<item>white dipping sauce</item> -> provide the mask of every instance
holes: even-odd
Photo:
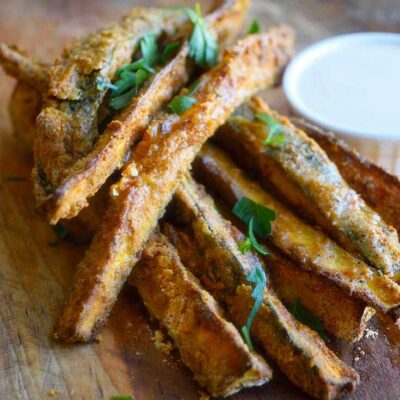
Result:
[[[372,33],[358,33],[338,36],[318,43],[300,53],[290,64],[284,76],[284,90],[294,110],[308,119],[324,127],[340,133],[367,137],[393,140],[400,139],[400,34]]]

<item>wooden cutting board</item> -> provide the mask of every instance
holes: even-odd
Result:
[[[64,241],[55,243],[56,239],[52,229],[35,211],[30,179],[31,157],[22,154],[13,138],[7,111],[7,104],[14,82],[0,71],[1,96],[0,101],[0,399],[108,399],[115,394],[134,394],[137,400],[181,399],[188,400],[199,398],[199,388],[192,380],[190,372],[180,362],[176,354],[165,355],[156,348],[151,338],[158,324],[151,320],[134,290],[126,287],[112,313],[108,326],[102,331],[99,342],[89,345],[63,346],[52,342],[50,335],[63,303],[65,294],[69,289],[74,268],[82,257],[85,247]],[[77,0],[0,0],[0,40],[17,44],[46,59],[53,59],[70,39],[87,32],[117,18],[137,1]],[[335,33],[357,30],[381,29],[400,30],[400,18],[397,0],[382,2],[378,8],[374,1],[361,1],[283,0],[279,2],[258,0],[254,2],[252,11],[265,27],[280,21],[288,22],[297,29],[299,47]],[[344,361],[354,366],[361,376],[361,383],[356,395],[345,399],[374,400],[400,400],[400,354],[396,347],[390,345],[381,331],[377,336],[372,334],[354,345],[332,341],[331,346]],[[271,399],[276,400],[304,400],[308,398],[275,369],[275,379],[265,387],[245,391],[231,398],[237,400]],[[387,150],[375,152],[375,160],[396,170],[400,163],[398,157]],[[279,89],[266,94],[274,106],[287,111],[287,106]],[[141,4],[152,5],[157,3],[143,0]],[[156,4],[172,5],[168,0]]]

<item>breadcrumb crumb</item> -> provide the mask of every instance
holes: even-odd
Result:
[[[168,340],[167,342],[163,332],[159,330],[156,330],[152,338],[156,348],[166,354],[170,354],[171,350],[173,349],[173,345]]]

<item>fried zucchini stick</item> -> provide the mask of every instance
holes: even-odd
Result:
[[[100,136],[97,127],[96,114],[105,93],[96,89],[96,83],[100,76],[111,79],[118,67],[129,62],[141,36],[151,31],[157,34],[166,33],[171,37],[186,18],[182,11],[151,9],[132,10],[131,14],[124,19],[121,25],[116,25],[111,29],[113,37],[109,38],[109,29],[90,35],[75,48],[66,52],[58,64],[53,68],[50,77],[50,89],[43,110],[38,118],[38,137],[35,147],[36,166],[33,173],[35,184],[35,193],[39,204],[46,213],[51,223],[55,223],[62,218],[73,218],[87,203],[87,198],[93,195],[105,181],[112,172],[121,167],[129,147],[139,140],[154,113],[167,101],[189,80],[192,65],[188,61],[189,46],[186,40],[178,53],[167,65],[154,74],[124,110],[116,115]],[[206,22],[215,33],[220,42],[232,36],[238,31],[248,7],[248,0],[226,0],[216,11],[206,18]],[[82,71],[76,64],[82,58],[85,66]],[[111,56],[112,60],[108,61],[110,49],[114,49]],[[71,78],[72,71],[77,71],[75,75]],[[73,142],[67,146],[62,143]],[[71,101],[75,104],[72,111]],[[107,44],[103,44],[106,35]]]
[[[183,181],[177,190],[175,197],[177,201],[177,212],[190,226],[191,233],[189,241],[182,238],[181,233],[173,228],[166,229],[184,264],[205,286],[217,301],[225,304],[229,316],[239,329],[244,325],[254,301],[251,296],[251,287],[246,278],[257,264],[266,267],[260,257],[252,253],[242,254],[237,245],[244,236],[218,213],[211,198],[190,178]],[[314,397],[324,399],[333,399],[339,394],[354,389],[359,380],[356,372],[342,362],[328,349],[323,341],[317,334],[301,324],[288,312],[274,293],[269,283],[264,293],[264,301],[254,321],[251,332],[254,337],[265,350],[277,363],[280,368],[292,381]]]
[[[270,276],[279,298],[289,307],[292,307],[295,302],[300,299],[303,305],[315,315],[319,317],[323,323],[327,331],[333,335],[346,341],[355,342],[361,339],[364,333],[366,325],[375,313],[374,309],[363,302],[347,294],[336,284],[330,281],[325,277],[304,269],[300,268],[287,259],[268,247],[269,256],[266,261]]]
[[[229,322],[225,320],[218,304],[200,285],[196,278],[184,267],[176,250],[161,233],[155,232],[147,243],[141,259],[134,270],[130,280],[137,288],[148,310],[166,329],[177,345],[183,362],[193,371],[195,379],[214,396],[228,396],[246,387],[261,385],[271,379],[272,371],[262,358],[255,353],[250,352],[236,328]]]
[[[261,385],[269,381],[273,375],[271,369],[259,355],[250,352],[237,331],[231,323],[225,320],[217,303],[206,291],[202,289],[196,279],[183,266],[175,249],[161,233],[153,233],[146,246],[146,250],[129,281],[137,288],[150,313],[155,316],[168,331],[179,350],[182,360],[193,372],[195,379],[214,396],[228,396],[244,388]],[[101,190],[90,199],[91,203],[76,219],[71,220],[71,224],[79,223],[87,235],[96,230],[101,220],[102,213],[106,211],[107,200]],[[21,113],[21,119],[26,115]]]
[[[7,45],[3,43],[0,43],[0,63],[7,74],[14,77],[19,81],[24,83],[34,88],[38,93],[44,93],[47,89],[49,78],[49,65],[42,62],[32,57],[26,55],[26,53],[15,46]]]
[[[122,286],[139,258],[144,245],[152,233],[177,187],[182,176],[190,167],[191,163],[203,144],[228,117],[237,106],[257,91],[275,83],[292,52],[293,38],[287,28],[281,27],[264,34],[248,36],[229,49],[225,51],[220,64],[199,79],[200,87],[193,96],[196,102],[191,108],[179,116],[174,114],[162,115],[151,123],[142,140],[134,150],[132,159],[125,167],[121,181],[111,189],[115,197],[81,264],[77,270],[74,288],[68,300],[56,331],[56,336],[65,342],[86,341],[94,338],[97,331],[104,322]]]
[[[260,185],[246,176],[223,151],[210,145],[204,146],[196,163],[196,171],[203,180],[232,206],[240,197],[245,196],[265,206],[273,209],[277,214],[269,240],[282,252],[292,259],[299,266],[325,276],[343,288],[349,294],[384,312],[395,312],[400,304],[400,287],[389,278],[346,251],[326,236],[323,232],[304,222],[271,195],[262,189]]]
[[[254,171],[259,174],[286,200],[293,206],[310,216],[327,232],[336,239],[342,246],[380,271],[391,277],[400,267],[400,246],[396,230],[385,223],[345,181],[334,164],[316,142],[295,126],[286,118],[271,110],[264,101],[257,97],[249,103],[249,111],[253,116],[252,120],[238,116],[233,116],[220,132],[220,143],[234,153],[238,161],[243,160]],[[263,113],[277,121],[283,130],[284,142],[270,145],[263,144],[267,134],[265,125],[254,121],[254,116]]]
[[[343,289],[326,277],[311,271],[299,267],[275,248],[272,244],[268,242],[268,246],[264,245],[269,253],[266,262],[271,280],[280,300],[291,310],[298,299],[303,305],[316,316],[320,318],[327,332],[338,338],[351,342],[355,342],[361,339],[363,335],[368,322],[375,314],[375,310],[364,302],[347,294]],[[221,200],[220,196],[216,196],[218,211],[228,220],[244,232],[247,227],[234,216],[229,206]]]
[[[38,135],[34,147],[35,165],[33,173],[35,185],[35,192],[39,205],[48,200],[63,179],[67,176],[74,165],[91,151],[99,136],[98,128],[97,113],[107,90],[97,90],[99,80],[109,82],[120,67],[130,62],[139,45],[141,38],[151,31],[159,37],[164,30],[171,34],[175,33],[177,27],[185,23],[187,19],[183,11],[175,9],[143,8],[134,8],[123,17],[120,22],[76,40],[68,46],[50,70],[48,89],[45,94],[43,108],[37,119]]]
[[[391,225],[400,233],[400,181],[398,177],[389,173],[382,168],[366,159],[348,146],[345,142],[339,139],[332,132],[326,132],[319,128],[303,120],[293,117],[292,121],[295,125],[306,132],[308,136],[313,138],[327,154],[330,159],[335,163],[344,179],[355,191],[359,193],[368,204],[372,208],[381,215],[386,222]]]
[[[367,324],[376,311],[364,302],[347,294],[343,289],[326,277],[298,266],[280,252],[269,242],[268,246],[264,245],[269,253],[266,260],[270,277],[278,296],[290,310],[299,299],[307,309],[320,318],[327,332],[346,341],[355,342],[361,339]],[[217,195],[216,197],[218,210],[226,219],[243,231],[248,228],[232,214],[232,208]]]

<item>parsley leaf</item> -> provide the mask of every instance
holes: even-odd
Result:
[[[168,109],[172,111],[174,113],[180,115],[182,114],[189,109],[196,103],[196,99],[192,97],[182,95],[184,96],[179,96],[174,98],[168,105]]]
[[[246,238],[243,242],[239,243],[238,247],[242,254],[245,254],[250,251],[251,251],[253,247],[256,251],[263,255],[267,255],[268,254],[265,248],[262,247],[258,242],[254,234],[254,217],[251,217],[250,220],[248,227],[248,234]]]
[[[211,35],[208,30],[203,18],[201,16],[201,8],[199,3],[197,3],[194,10],[184,7],[184,9],[194,26],[189,42],[189,55],[196,63],[202,67],[212,67],[217,64],[218,52],[218,46],[215,40]]]
[[[260,122],[268,128],[268,134],[266,139],[264,140],[263,145],[281,144],[285,142],[284,127],[275,119],[269,115],[265,113],[259,113],[255,115],[255,119]]]
[[[120,110],[126,107],[137,93],[137,88],[133,86],[130,90],[118,96],[114,97],[111,98],[110,102],[110,106],[115,110]]]
[[[258,252],[263,255],[267,255],[268,254],[266,250],[259,244],[254,234],[254,217],[251,217],[248,228],[248,234],[249,240],[253,248]]]
[[[150,66],[154,66],[158,60],[158,48],[156,40],[156,35],[153,33],[149,33],[142,38],[140,42],[140,46],[143,59],[146,64]]]
[[[151,75],[150,73],[143,69],[139,69],[136,73],[135,78],[135,84],[137,89],[139,89]]]
[[[106,82],[104,78],[102,77],[100,77],[97,81],[97,82],[96,86],[97,90],[101,91],[107,88],[108,89],[116,90],[118,87],[118,86],[109,82]]]
[[[119,110],[127,106],[135,95],[136,96],[140,88],[144,83],[155,71],[153,67],[159,60],[158,49],[155,33],[150,33],[141,38],[140,45],[142,58],[133,62],[123,66],[117,70],[117,76],[120,78],[114,83],[109,83],[104,81],[104,79],[99,79],[97,85],[98,90],[103,90],[107,88],[111,90],[111,95],[110,106],[115,110]]]
[[[198,91],[198,90],[201,86],[201,82],[200,80],[196,80],[189,86],[188,90],[188,94],[191,95],[192,95]]]
[[[111,91],[111,97],[115,97],[131,89],[135,79],[135,74],[132,72],[127,71],[123,71],[121,74],[121,79],[119,79],[116,83],[116,89]]]
[[[138,91],[145,82],[151,75],[149,72],[143,69],[139,69],[136,73],[129,72],[125,70],[121,74],[121,80],[117,81],[118,85],[118,89],[114,91],[111,95],[110,105],[114,110],[119,110],[127,106]]]
[[[117,74],[121,76],[123,72],[128,71],[136,71],[140,69],[146,70],[148,72],[152,74],[156,72],[155,71],[151,66],[147,64],[143,58],[140,59],[135,61],[131,63],[121,67],[117,70]]]
[[[251,351],[255,350],[254,349],[250,335],[250,330],[255,317],[259,310],[261,306],[263,301],[263,297],[266,286],[267,279],[265,273],[263,269],[260,265],[256,265],[252,271],[247,277],[247,279],[249,282],[254,284],[252,293],[250,294],[255,301],[253,306],[248,316],[246,323],[241,330],[243,337],[248,346]]]
[[[201,83],[198,79],[190,85],[188,89],[184,89],[182,93],[188,92],[184,95],[178,96],[171,100],[167,107],[171,111],[176,114],[180,115],[189,109],[196,103],[196,99],[192,95],[201,87]]]
[[[238,247],[240,251],[242,254],[246,254],[247,252],[251,251],[252,245],[252,244],[249,237],[246,237],[246,239],[240,243],[239,242]]]
[[[326,342],[329,340],[328,336],[326,332],[323,324],[320,318],[311,313],[302,303],[300,299],[296,299],[295,303],[294,303],[291,311],[293,316],[300,322],[318,333],[322,339]]]
[[[266,207],[246,197],[241,197],[236,203],[232,210],[235,215],[242,221],[248,225],[250,224],[250,220],[253,219],[252,225],[253,229],[252,230],[258,235],[263,238],[265,238],[270,234],[272,230],[272,226],[271,222],[276,219],[276,214],[273,210]]]
[[[164,65],[165,64],[171,55],[181,46],[182,42],[180,41],[176,41],[174,42],[168,43],[164,49],[161,56],[161,61]]]
[[[254,19],[250,25],[248,29],[247,34],[255,34],[260,32],[261,28],[258,20]]]
[[[111,397],[111,400],[135,400],[135,398],[133,396],[129,395],[115,395]]]

